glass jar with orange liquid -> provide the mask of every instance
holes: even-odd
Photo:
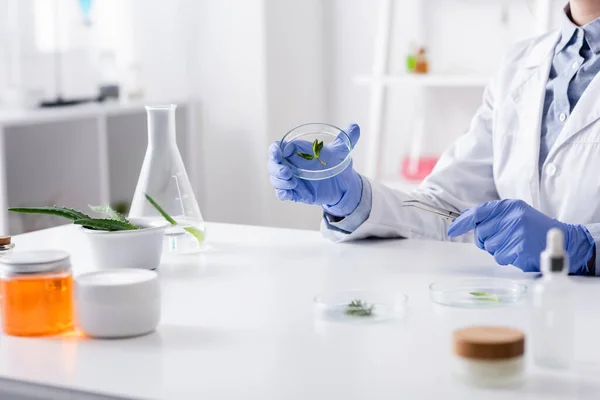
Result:
[[[20,336],[37,336],[58,334],[73,329],[73,281],[69,254],[63,251],[53,250],[15,252],[0,258],[0,292],[2,296],[1,301],[0,314],[3,330],[6,334]]]

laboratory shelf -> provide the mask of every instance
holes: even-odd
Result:
[[[410,85],[422,87],[455,88],[482,88],[486,86],[490,77],[473,75],[429,74],[422,75],[410,74],[384,75],[379,76],[365,74],[367,75],[359,75],[355,76],[354,81],[357,85],[370,85],[378,83],[388,86],[405,86]]]
[[[86,119],[92,117],[105,117],[130,114],[137,114],[147,104],[165,103],[184,104],[189,101],[181,99],[180,100],[164,101],[153,101],[149,100],[128,102],[108,101],[104,103],[88,103],[77,105],[62,107],[33,109],[13,110],[0,110],[0,125],[11,126],[18,126],[40,124],[62,121],[71,121],[77,119]]]
[[[173,103],[178,104],[177,119],[177,141],[193,187],[197,192],[199,187],[200,139],[196,124],[196,116],[199,112],[199,105],[194,100],[160,101],[146,100],[141,102],[90,104],[57,108],[11,111],[0,110],[0,234],[16,234],[64,224],[64,220],[42,216],[8,213],[7,207],[59,204],[79,209],[86,209],[88,204],[127,202],[131,200],[147,144],[147,133],[145,104]]]

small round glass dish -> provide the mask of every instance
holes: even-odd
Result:
[[[436,282],[429,285],[431,300],[439,304],[455,307],[474,308],[486,308],[507,306],[519,302],[524,298],[527,291],[527,285],[507,279],[493,278],[465,278],[461,279],[451,279],[446,281]]]
[[[326,123],[309,123],[298,126],[287,133],[282,139],[280,143],[284,163],[290,167],[294,176],[307,180],[321,180],[333,177],[344,171],[352,161],[351,154],[353,146],[349,137],[342,129]]]
[[[349,290],[322,294],[315,297],[314,301],[315,311],[316,315],[324,320],[355,323],[366,323],[379,322],[403,318],[408,298],[404,293],[367,291],[359,290]]]

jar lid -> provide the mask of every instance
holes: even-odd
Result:
[[[127,268],[121,269],[110,269],[81,274],[75,278],[75,288],[77,300],[82,300],[114,304],[129,304],[135,302],[148,300],[157,298],[159,294],[158,274],[150,270]]]
[[[11,244],[11,236],[0,236],[0,245],[7,245]]]
[[[59,250],[37,250],[35,251],[25,251],[10,253],[0,258],[0,268],[5,272],[13,274],[33,274],[53,272],[70,269],[70,258],[69,253]]]
[[[525,334],[519,330],[505,327],[491,326],[474,326],[457,330],[453,334],[453,349],[455,354],[462,357],[474,359],[497,360],[514,358],[524,354]]]

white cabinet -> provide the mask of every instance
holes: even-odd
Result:
[[[56,217],[7,213],[7,207],[53,205],[53,204],[86,210],[89,204],[99,204],[131,201],[147,145],[146,115],[143,103],[127,104],[86,105],[57,109],[50,109],[0,113],[0,233],[12,235],[69,222]],[[199,202],[199,135],[195,123],[196,106],[194,102],[187,101],[177,103],[177,142]]]

